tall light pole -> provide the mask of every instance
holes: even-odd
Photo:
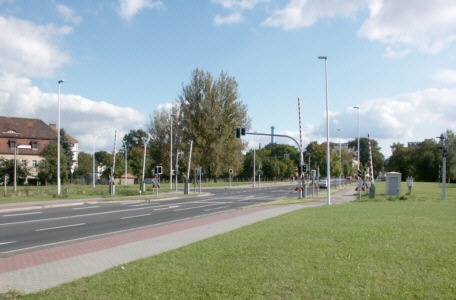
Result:
[[[93,188],[95,188],[96,184],[95,162],[95,143],[98,136],[99,138],[99,135],[95,136],[93,143],[93,177],[92,175],[93,179]]]
[[[359,174],[360,168],[360,128],[359,113],[360,107],[356,106],[352,107],[355,109],[357,109],[358,116],[357,117],[357,153],[358,163],[357,170]],[[359,182],[360,179],[358,179],[358,191],[359,199],[361,199],[361,190],[359,186],[360,185]]]
[[[124,185],[128,185],[127,174],[128,169],[127,166],[127,146],[125,141],[123,139],[122,141],[124,145],[125,157],[125,180]]]
[[[325,71],[326,91],[326,115],[327,135],[327,178],[328,182],[327,193],[327,205],[331,205],[330,196],[331,185],[330,183],[331,179],[330,166],[330,155],[329,134],[329,110],[328,89],[328,82],[327,61],[327,57],[325,56],[319,56],[318,59],[323,59],[325,62]]]
[[[57,132],[57,137],[58,141],[57,146],[57,195],[60,195],[61,191],[61,187],[60,169],[60,84],[64,82],[64,80],[63,79],[58,81],[58,113]]]
[[[172,112],[170,116],[171,117],[171,121],[170,138],[170,190],[172,190],[172,185],[173,181],[172,176],[172,162],[173,146],[172,148],[173,140],[173,133],[172,135],[173,129],[173,117],[175,116]]]

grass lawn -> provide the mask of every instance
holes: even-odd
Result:
[[[85,278],[35,294],[24,295],[23,299],[287,299],[291,298],[306,299],[367,299],[455,299],[456,292],[456,184],[448,185],[447,201],[438,200],[441,191],[436,183],[416,184],[412,192],[412,196],[389,198],[381,195],[375,200],[365,199],[348,204],[306,208],[189,245],[185,247],[156,256],[126,264],[124,270],[116,267],[97,275]],[[376,190],[381,193],[381,183]]]

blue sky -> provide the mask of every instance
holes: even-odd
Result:
[[[312,141],[326,141],[325,104],[325,64],[317,56],[328,56],[330,127],[331,142],[350,141],[356,137],[357,113],[353,106],[360,106],[361,137],[369,135],[379,142],[386,157],[391,154],[389,147],[394,142],[420,141],[438,136],[447,129],[456,130],[456,1],[400,0],[325,0],[227,0],[187,1],[129,0],[107,1],[68,1],[46,0],[40,1],[0,0],[0,115],[39,118],[50,124],[57,122],[57,105],[58,79],[66,79],[61,86],[61,126],[79,141],[80,151],[91,152],[95,135],[97,149],[112,151],[115,128],[121,137],[131,129],[143,128],[154,111],[173,104],[196,67],[217,76],[223,71],[236,78],[241,101],[247,105],[253,131],[269,133],[271,126],[276,126],[276,132],[299,138],[298,97],[301,101],[303,147]],[[251,146],[266,145],[271,139],[246,137]],[[277,139],[285,144],[290,141]]]

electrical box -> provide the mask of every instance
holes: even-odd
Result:
[[[390,173],[386,173],[386,195],[401,195],[401,173],[395,172],[388,172]]]

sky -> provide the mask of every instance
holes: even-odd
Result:
[[[96,150],[114,151],[114,131],[118,132],[118,149],[123,135],[133,129],[145,129],[153,112],[174,104],[196,68],[209,72],[216,78],[223,71],[237,80],[240,101],[247,106],[251,124],[250,132],[270,133],[273,125],[277,134],[290,135],[299,141],[301,132],[303,148],[311,141],[326,142],[326,95],[325,62],[319,56],[327,56],[330,141],[337,143],[353,140],[357,137],[358,111],[354,106],[359,106],[360,136],[377,140],[386,158],[390,156],[392,143],[417,142],[436,137],[449,129],[456,132],[456,0],[200,0],[194,1],[176,0],[58,1],[0,0],[0,116],[38,118],[47,123],[57,123],[59,80],[66,80],[60,85],[61,127],[79,141],[79,150],[91,153],[95,144]],[[245,136],[251,148],[271,142],[269,137]],[[291,140],[276,137],[278,143],[294,144]]]

